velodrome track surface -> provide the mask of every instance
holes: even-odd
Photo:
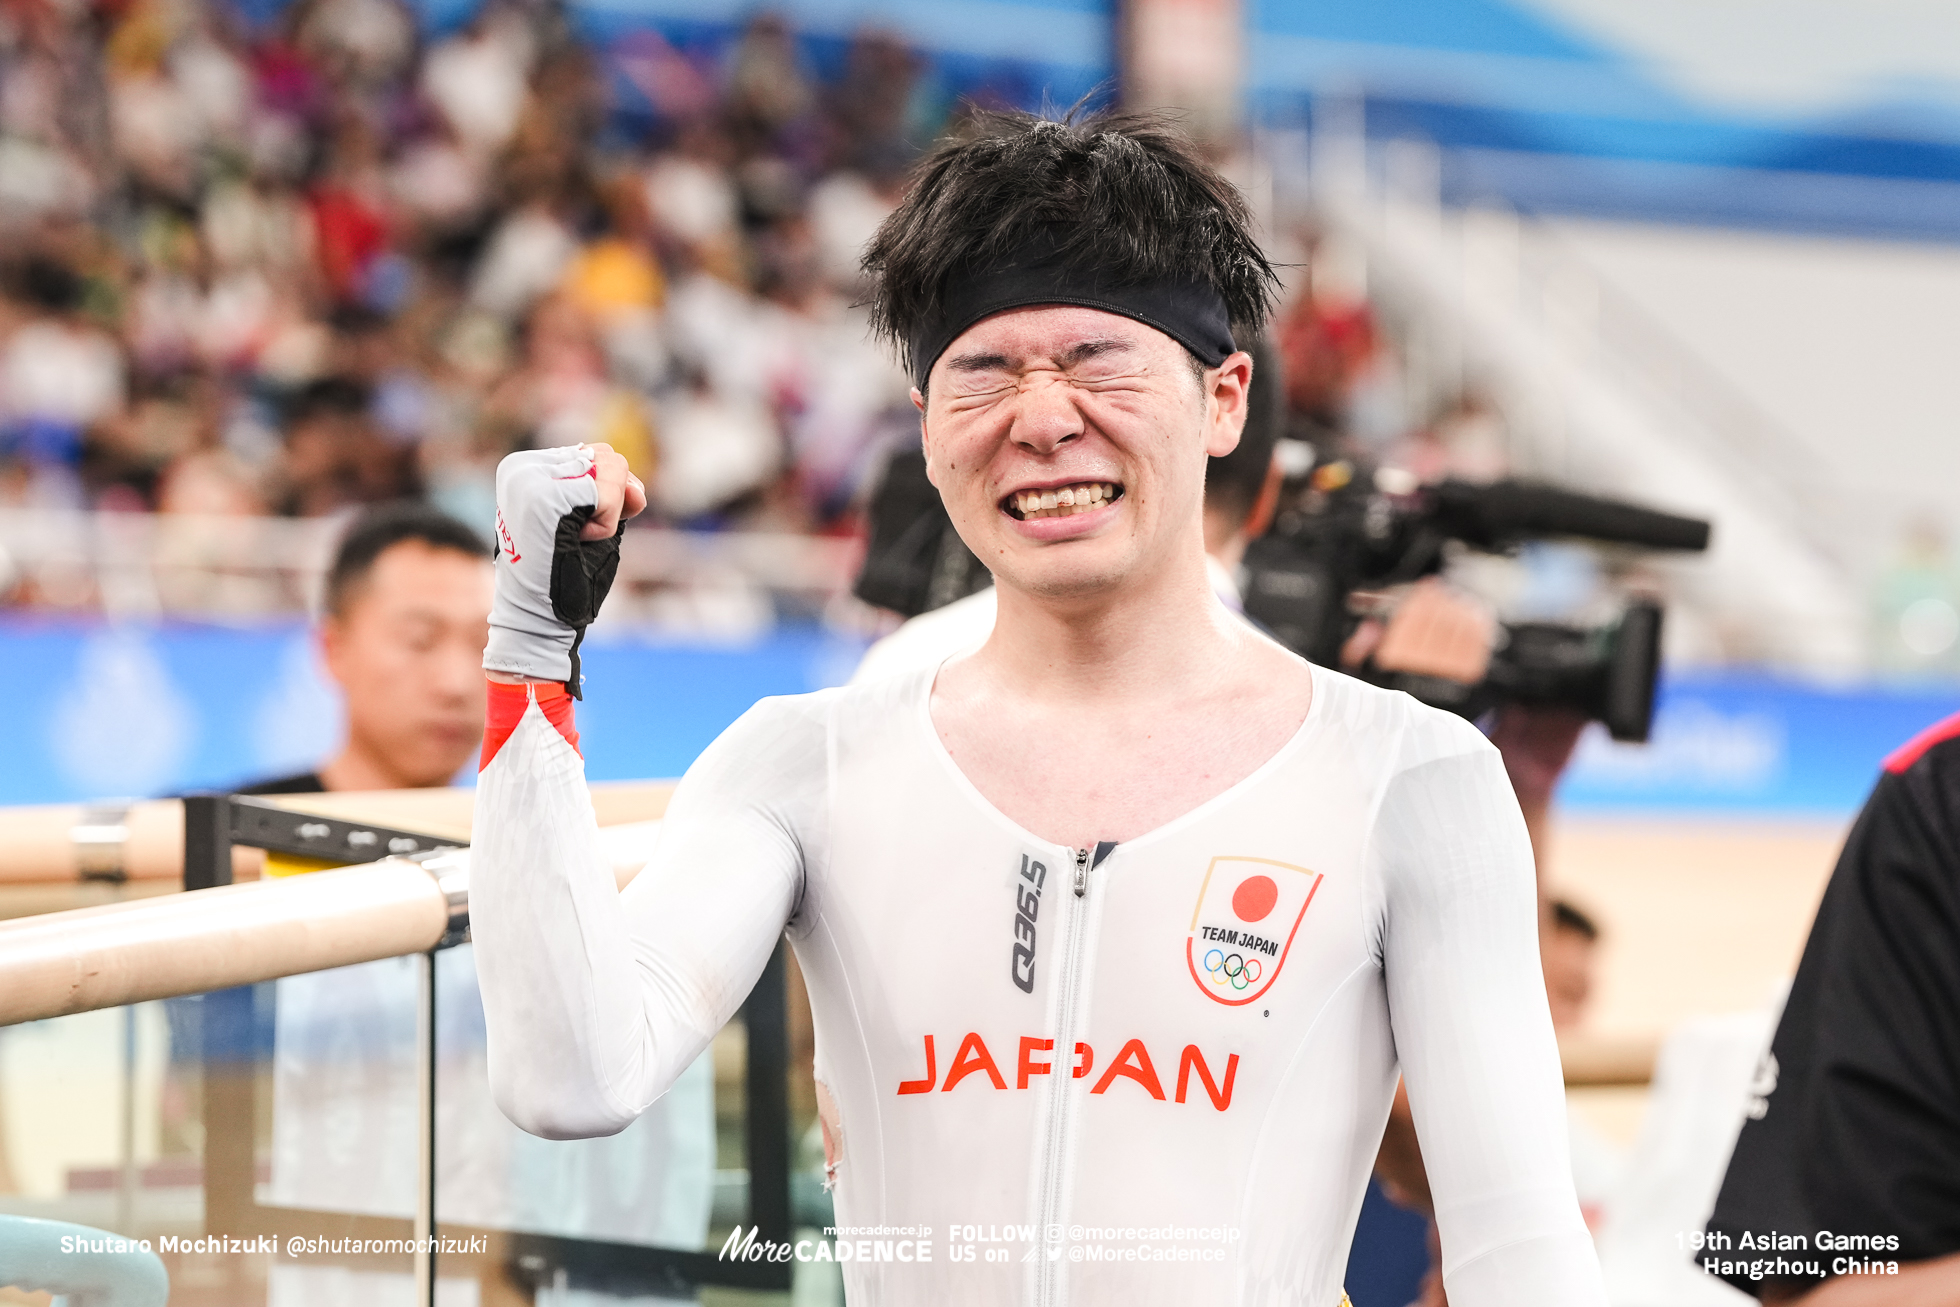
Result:
[[[1550,888],[1595,916],[1603,930],[1593,997],[1584,1030],[1594,1036],[1657,1040],[1688,1017],[1760,1009],[1794,970],[1817,906],[1849,824],[1848,820],[1567,816],[1554,811],[1548,872]],[[1611,1138],[1631,1143],[1647,1098],[1644,1087],[1572,1090],[1574,1106]]]

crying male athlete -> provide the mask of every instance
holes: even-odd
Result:
[[[512,455],[497,479],[506,530],[488,652],[491,706],[472,854],[472,913],[497,1102],[524,1129],[557,1138],[617,1132],[659,1096],[737,1009],[785,931],[809,985],[839,1225],[929,1229],[927,1247],[844,1265],[852,1304],[1339,1304],[1351,1233],[1400,1069],[1414,1106],[1454,1307],[1586,1307],[1606,1301],[1567,1167],[1561,1074],[1540,972],[1531,848],[1497,752],[1463,721],[1299,659],[1228,613],[1208,585],[1202,530],[1203,470],[1239,438],[1252,362],[1233,339],[1265,319],[1274,282],[1239,195],[1158,119],[989,114],[931,155],[867,251],[875,319],[910,365],[930,473],[962,538],[997,578],[998,622],[984,647],[919,674],[757,704],[701,755],[674,795],[654,861],[620,894],[599,851],[569,711],[577,636],[602,596],[615,529],[645,501],[621,458],[601,445]],[[1022,1232],[1007,1261],[953,1260],[956,1224]]]

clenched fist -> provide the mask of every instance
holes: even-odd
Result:
[[[501,461],[496,477],[497,519],[496,584],[483,667],[490,673],[565,684],[574,697],[581,694],[577,652],[585,627],[595,618],[618,569],[620,523],[645,508],[645,489],[627,468],[625,459],[604,444],[518,452]]]

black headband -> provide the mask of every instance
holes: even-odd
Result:
[[[1120,283],[1100,268],[1076,266],[1056,252],[1056,240],[1044,234],[999,260],[966,267],[950,275],[942,292],[939,313],[917,322],[907,339],[914,382],[922,391],[935,361],[958,336],[985,317],[1009,309],[1039,305],[1074,305],[1102,310],[1137,320],[1175,339],[1208,367],[1215,367],[1236,351],[1224,300],[1215,287],[1205,281],[1165,280]]]

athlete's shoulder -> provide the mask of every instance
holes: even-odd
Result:
[[[1868,800],[1861,823],[1890,837],[1907,830],[1930,833],[1940,853],[1933,856],[1950,866],[1952,859],[1945,853],[1960,843],[1960,713],[1922,731],[1885,758],[1883,772]]]
[[[667,815],[704,812],[718,814],[745,808],[783,812],[807,812],[823,793],[831,754],[830,737],[839,690],[823,690],[812,693],[769,697],[757,701],[709,744],[688,768]]]
[[[991,587],[909,619],[869,648],[852,676],[853,686],[937,666],[949,657],[978,646],[989,637],[997,616],[996,590]]]
[[[749,723],[752,729],[794,733],[824,729],[832,715],[838,702],[846,694],[846,687],[833,687],[799,694],[767,696],[756,701],[754,705],[738,719],[737,724]]]
[[[757,701],[722,732],[696,762],[696,771],[706,765],[779,773],[783,767],[813,764],[820,769],[839,699],[844,692],[840,689],[826,689],[808,693],[765,697]]]
[[[1347,734],[1349,745],[1378,758],[1386,769],[1397,772],[1451,757],[1494,752],[1494,747],[1475,725],[1454,713],[1427,705],[1403,691],[1390,689],[1314,664],[1316,707],[1329,729]]]
[[[833,695],[834,712],[845,718],[855,718],[867,714],[890,714],[905,708],[917,708],[920,697],[928,692],[943,659],[935,659],[929,663],[921,662],[869,677],[856,676],[847,684],[827,693]]]
[[[724,733],[724,739],[733,736],[751,742],[773,741],[779,744],[810,743],[861,728],[866,724],[893,721],[916,708],[937,667],[927,667],[802,694],[766,697],[758,701]]]

